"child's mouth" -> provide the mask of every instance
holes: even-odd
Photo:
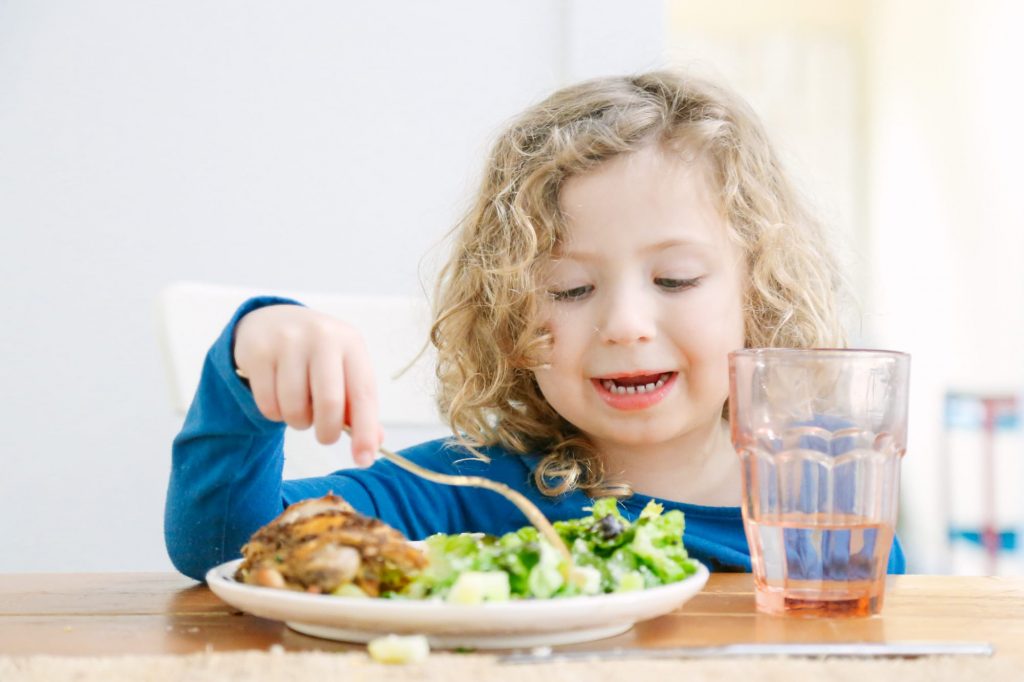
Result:
[[[608,391],[621,395],[652,392],[666,383],[673,373],[669,372],[659,374],[653,374],[630,377],[626,377],[615,379],[600,379],[601,383]]]
[[[597,378],[591,380],[603,400],[609,405],[618,409],[631,410],[646,408],[660,401],[667,393],[677,376],[677,372],[657,372],[625,376]]]

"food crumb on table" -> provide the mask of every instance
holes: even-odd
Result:
[[[404,664],[421,662],[426,659],[430,652],[429,642],[424,635],[399,636],[393,634],[371,640],[367,645],[368,654],[375,662],[390,664]]]

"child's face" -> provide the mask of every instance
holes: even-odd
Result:
[[[719,426],[723,405],[728,396],[728,352],[744,345],[742,298],[744,271],[740,250],[728,239],[726,221],[717,209],[703,163],[688,163],[654,145],[637,152],[613,158],[589,173],[570,178],[561,189],[560,206],[567,222],[567,236],[556,259],[549,264],[544,283],[549,294],[544,310],[545,325],[554,340],[544,369],[535,371],[539,387],[554,409],[590,437],[598,449],[669,444]]]

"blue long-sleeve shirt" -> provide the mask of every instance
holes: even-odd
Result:
[[[488,490],[437,485],[419,478],[382,459],[366,469],[345,469],[321,477],[282,481],[284,424],[266,419],[259,411],[248,387],[236,374],[233,359],[234,328],[243,315],[267,304],[291,302],[266,296],[249,300],[239,308],[207,355],[196,395],[173,446],[172,466],[165,511],[165,540],[171,560],[181,573],[201,581],[209,568],[239,556],[241,547],[252,534],[292,503],[332,492],[346,499],[358,512],[380,518],[413,540],[435,533],[479,532],[502,534],[527,524],[520,511],[504,498]],[[406,449],[402,454],[422,466],[446,474],[481,475],[506,484],[527,496],[552,521],[584,516],[592,500],[579,490],[556,497],[544,496],[533,483],[533,472],[542,455],[517,455],[495,447],[484,449],[491,462],[483,462],[444,438]],[[751,571],[750,555],[739,508],[702,506],[657,499],[667,509],[680,509],[686,517],[684,543],[690,555],[714,570]],[[625,517],[634,519],[652,497],[636,494],[620,502]],[[889,572],[903,573],[905,560],[897,542],[890,553]]]

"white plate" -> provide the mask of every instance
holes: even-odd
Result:
[[[666,614],[677,608],[701,590],[708,578],[708,570],[700,563],[695,574],[677,583],[627,593],[547,599],[524,600],[476,605],[455,605],[436,600],[416,601],[328,596],[255,586],[237,582],[233,577],[241,558],[213,568],[206,575],[207,582],[214,593],[228,604],[257,616],[283,621],[294,630],[318,637],[353,642],[365,642],[384,634],[424,634],[436,648],[469,647],[483,649],[549,646],[587,641],[614,636],[626,631],[636,622]]]

